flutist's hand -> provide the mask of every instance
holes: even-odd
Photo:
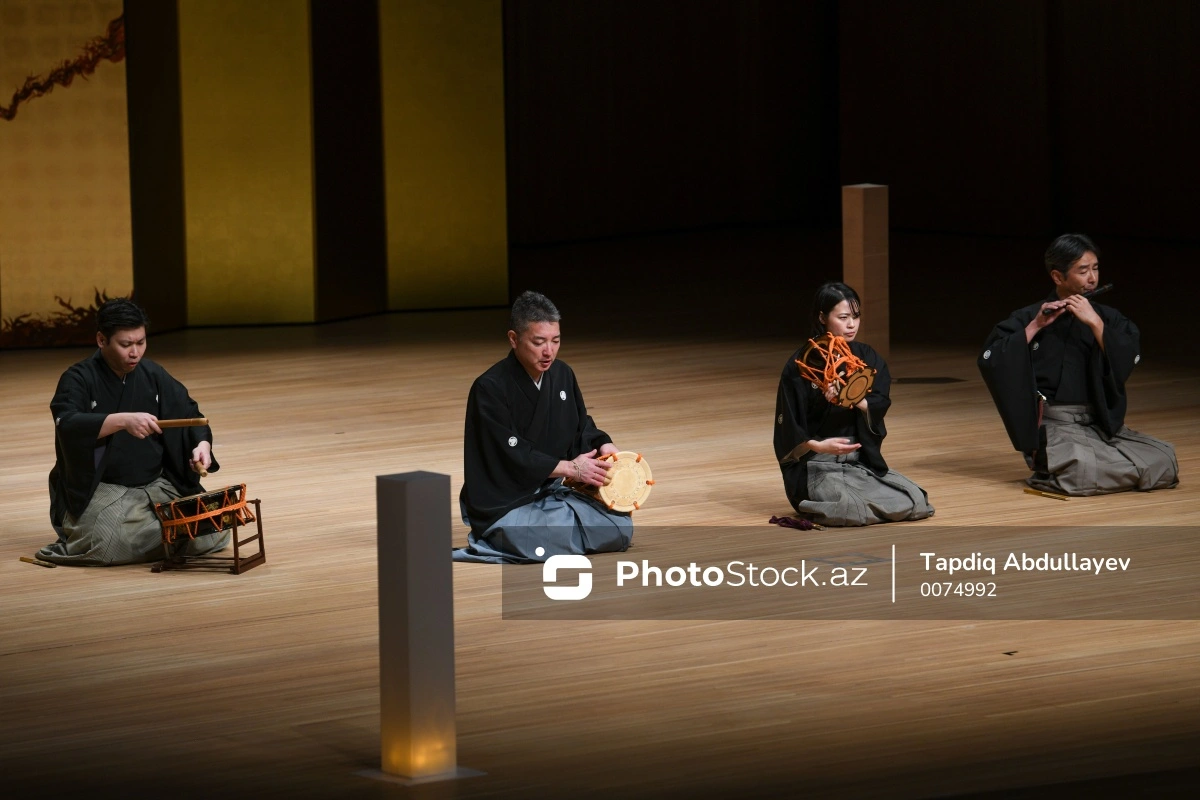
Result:
[[[1059,319],[1067,310],[1067,301],[1060,299],[1044,303],[1034,317],[1027,325],[1025,329],[1027,343],[1031,341],[1041,330]],[[1049,310],[1050,314],[1044,313]]]
[[[1092,328],[1096,324],[1103,325],[1102,321],[1096,312],[1089,299],[1079,294],[1070,296],[1063,300],[1065,310],[1071,313],[1082,322]]]
[[[1104,332],[1104,325],[1103,321],[1095,310],[1089,299],[1081,295],[1073,295],[1068,297],[1063,301],[1065,310],[1072,314],[1082,323],[1088,326],[1102,350],[1104,346],[1103,340]]]

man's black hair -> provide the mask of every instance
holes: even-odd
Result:
[[[115,298],[105,301],[99,308],[96,316],[97,326],[97,331],[108,339],[115,333],[122,330],[133,330],[139,328],[148,328],[150,321],[144,310],[127,298]]]
[[[1065,276],[1072,265],[1080,259],[1088,252],[1092,252],[1098,259],[1100,255],[1100,251],[1088,236],[1082,234],[1073,233],[1061,235],[1053,241],[1045,253],[1044,262],[1048,273],[1056,270]]]

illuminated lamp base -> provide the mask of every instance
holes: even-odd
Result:
[[[454,771],[435,775],[413,778],[387,773],[379,769],[374,769],[358,771],[353,774],[375,780],[407,786],[484,776],[484,772],[463,767],[458,767]]]

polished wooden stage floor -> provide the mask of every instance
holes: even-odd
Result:
[[[0,397],[6,426],[0,476],[3,557],[0,561],[0,763],[5,789],[54,795],[211,797],[930,796],[1049,786],[1066,782],[1117,790],[1194,786],[1200,754],[1200,621],[518,621],[501,619],[499,567],[455,564],[459,763],[486,776],[404,789],[355,774],[379,766],[374,476],[420,469],[446,473],[460,487],[463,409],[471,379],[504,353],[505,311],[394,315],[315,327],[191,331],[151,337],[150,353],[187,384],[214,425],[222,468],[215,486],[243,482],[263,501],[269,563],[242,576],[194,572],[152,574],[146,566],[103,569],[40,568],[17,561],[49,541],[45,476],[54,461],[48,402],[59,373],[86,350],[0,352]],[[751,336],[640,337],[620,324],[575,326],[567,318],[562,358],[575,368],[596,420],[617,442],[651,456],[658,483],[638,527],[718,525],[754,542],[808,535],[767,525],[769,516],[788,512],[770,443],[776,379],[795,341]],[[896,378],[885,453],[891,465],[928,489],[939,526],[1129,525],[1129,537],[1149,537],[1165,526],[1194,526],[1200,505],[1199,373],[1141,367],[1131,384],[1129,425],[1175,443],[1184,481],[1174,490],[1059,502],[1022,493],[1023,466],[1006,439],[966,347],[899,346],[889,359]]]

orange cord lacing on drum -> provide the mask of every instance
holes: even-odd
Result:
[[[847,342],[844,338],[827,333],[816,339],[808,339],[812,347],[824,355],[824,366],[822,372],[806,363],[803,358],[796,360],[801,376],[825,390],[837,382],[843,382],[847,376],[867,367],[866,363],[852,353]]]
[[[247,506],[245,483],[239,486],[227,487],[220,498],[221,505],[210,508],[206,507],[202,513],[188,514],[179,506],[186,502],[200,506],[200,497],[215,496],[218,492],[205,495],[182,498],[156,506],[155,510],[161,521],[164,541],[173,544],[181,528],[192,540],[198,533],[199,523],[204,520],[211,520],[217,531],[236,523],[240,526],[256,520]]]

